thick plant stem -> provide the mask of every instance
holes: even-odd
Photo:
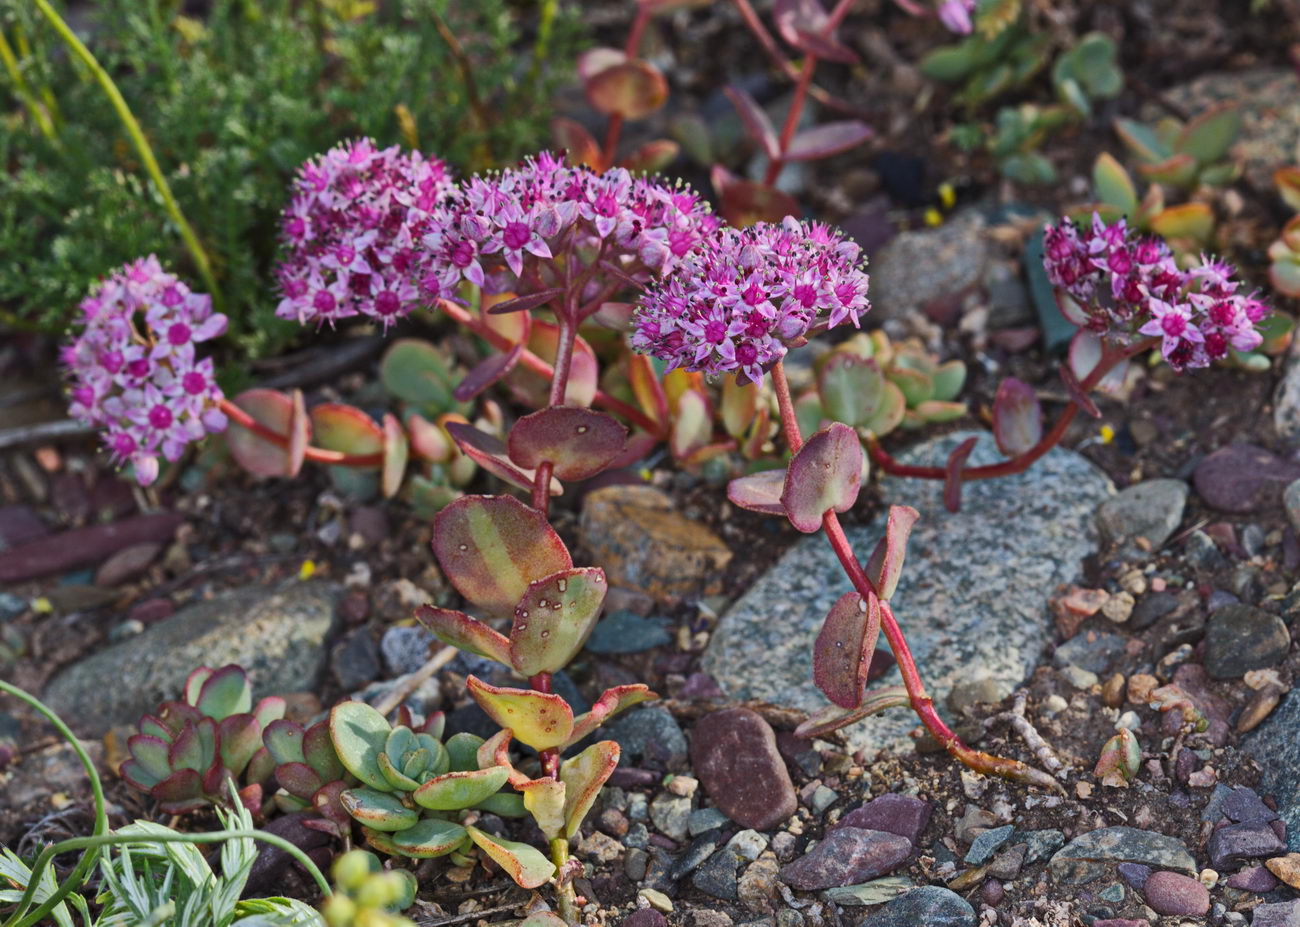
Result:
[[[37,698],[0,679],[0,691],[19,699],[47,719],[71,746],[86,772],[90,783],[94,808],[94,838],[108,835],[108,821],[102,783],[93,762],[73,733],[56,713]],[[27,918],[22,920],[22,913],[33,900],[40,870],[34,867],[31,881],[15,912],[5,922],[4,927],[39,923],[68,895],[83,884],[95,862],[94,854],[88,852],[83,854],[74,869],[54,893]]]
[[[557,904],[559,916],[568,924],[575,925],[579,923],[576,899],[573,882],[563,871],[569,860],[568,839],[561,834],[550,841],[551,859],[559,874],[559,882],[557,888]]]
[[[577,333],[575,324],[569,312],[558,312],[557,354],[549,394],[548,405],[552,407],[564,405],[566,399],[567,385],[570,377]]]
[[[182,212],[162,171],[150,145],[139,124],[113,80],[90,51],[46,0],[32,0],[36,6],[70,49],[89,69],[103,90],[125,129],[177,228],[216,307],[220,308],[222,304],[220,289],[208,257],[192,227]]]
[[[545,516],[549,516],[549,489],[553,468],[551,461],[543,461],[537,468],[532,489],[532,506]]]
[[[305,459],[322,464],[353,467],[362,469],[380,467],[383,463],[383,452],[368,454],[351,454],[308,446],[304,455]],[[220,409],[237,427],[241,427],[282,448],[287,448],[290,442],[288,436],[280,433],[258,421],[231,401],[223,397],[219,404]]]
[[[939,717],[925,688],[905,637],[886,600],[881,600],[881,626],[897,662],[912,708],[926,728],[952,757],[978,772],[1033,784],[1049,790],[1063,792],[1061,785],[1052,777],[1017,760],[998,757],[970,748]],[[823,531],[850,581],[861,596],[876,595],[876,590],[854,553],[835,512],[828,509],[822,520]],[[796,421],[791,393],[782,363],[778,361],[771,372],[787,443],[793,453],[797,453],[803,444]]]

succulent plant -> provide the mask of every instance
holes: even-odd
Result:
[[[817,360],[815,367],[816,385],[797,398],[795,408],[801,431],[807,437],[829,420],[844,423],[864,435],[884,436],[898,427],[919,428],[930,423],[951,421],[966,413],[966,404],[954,401],[965,383],[966,367],[959,359],[940,363],[916,339],[894,344],[882,330],[854,335]]]
[[[1115,98],[1123,88],[1123,75],[1118,65],[1118,50],[1113,38],[1101,32],[1091,32],[1081,37],[1074,46],[1062,52],[1054,62],[1052,70],[1053,84],[1061,101],[1085,117],[1092,113],[1092,100]]]
[[[1047,65],[1051,48],[1050,35],[1033,33],[1021,17],[1014,25],[1002,29],[991,38],[985,33],[974,34],[956,43],[935,49],[921,59],[919,66],[924,75],[942,83],[961,86],[954,96],[957,101],[973,109],[1007,91],[1025,84]]]
[[[1094,776],[1100,779],[1103,785],[1125,788],[1137,775],[1141,760],[1141,750],[1134,732],[1127,728],[1122,728],[1104,744],[1094,770]]]
[[[1225,159],[1241,132],[1241,114],[1235,103],[1224,103],[1211,108],[1185,123],[1173,117],[1166,117],[1151,126],[1130,119],[1118,118],[1114,127],[1121,140],[1140,161],[1138,172],[1150,181],[1190,189],[1202,184],[1215,186],[1230,183],[1240,174],[1240,165]]]
[[[413,904],[418,886],[415,875],[404,869],[385,870],[379,858],[372,853],[357,849],[343,854],[336,859],[332,869],[336,889],[322,907],[321,913],[328,927],[414,927],[413,922],[398,913]]]
[[[1269,247],[1268,254],[1271,261],[1270,280],[1275,289],[1291,298],[1300,297],[1300,215],[1292,217],[1283,228],[1279,238]],[[1294,210],[1300,213],[1300,167],[1283,167],[1274,173],[1275,184],[1283,200]]]
[[[361,826],[368,843],[383,853],[414,858],[430,858],[449,855],[457,862],[467,862],[474,845],[496,847],[503,842],[483,834],[474,827],[475,808],[506,816],[520,816],[525,811],[519,797],[499,792],[510,778],[511,768],[495,763],[490,753],[481,753],[482,739],[465,733],[455,735],[444,745],[434,733],[391,725],[379,712],[364,703],[348,701],[335,706],[329,716],[329,735],[341,764],[362,784],[339,793],[339,803]],[[551,865],[533,848],[507,849],[522,858],[534,853],[549,870]]]
[[[281,790],[272,796],[278,808],[286,812],[313,810],[321,817],[304,819],[303,825],[342,838],[349,830],[351,819],[342,805],[340,796],[354,781],[341,763],[330,739],[328,723],[323,721],[307,727],[285,718],[270,723],[263,733],[263,741],[274,762],[274,777]]]
[[[270,776],[275,763],[263,743],[263,730],[284,715],[284,699],[268,697],[253,705],[251,688],[244,670],[233,664],[214,670],[205,666],[193,671],[186,681],[182,701],[166,701],[155,714],[141,717],[137,733],[126,741],[130,757],[119,770],[125,782],[157,799],[163,812],[182,813],[227,801],[226,782],[244,783],[237,794],[253,813],[262,810],[262,785]]]

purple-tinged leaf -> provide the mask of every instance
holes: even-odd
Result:
[[[346,790],[346,783],[340,780],[328,782],[312,797],[311,802],[313,808],[321,815],[337,825],[346,826],[350,824],[350,817],[342,806],[341,799],[342,792]]]
[[[202,666],[192,671],[187,677],[183,690],[185,702],[192,706],[197,704],[203,686],[215,671],[212,667]]]
[[[866,565],[865,572],[873,584],[880,598],[889,601],[896,590],[901,575],[910,533],[919,516],[917,510],[909,506],[890,505],[884,537],[879,541]]]
[[[846,709],[856,708],[862,701],[870,665],[879,633],[881,616],[880,604],[875,594],[864,598],[854,590],[839,598],[829,612],[814,644],[813,671],[815,685],[834,703]]]
[[[891,708],[909,706],[910,700],[905,688],[900,684],[866,692],[861,702],[856,708],[846,709],[834,704],[813,713],[795,729],[795,736],[804,739],[823,737],[867,717]]]
[[[120,776],[127,784],[140,791],[148,793],[161,781],[163,777],[147,770],[135,759],[129,759],[120,765],[118,772]],[[166,768],[169,775],[170,767]]]
[[[1072,399],[1085,413],[1094,418],[1101,418],[1101,413],[1092,398],[1083,388],[1068,362],[1061,364],[1059,372],[1063,384],[1066,388]]]
[[[562,480],[582,480],[599,473],[620,455],[625,445],[628,433],[626,428],[609,415],[580,407],[557,406],[537,411],[518,420],[509,433],[507,444],[510,459],[521,468],[534,471],[544,462],[551,462],[555,476]]]
[[[651,63],[642,59],[628,59],[596,72],[584,80],[584,88],[588,100],[595,109],[607,116],[619,116],[628,120],[640,120],[661,108],[667,100],[668,84],[662,72]]]
[[[1141,750],[1135,734],[1129,728],[1120,728],[1117,734],[1111,738],[1104,744],[1093,772],[1103,785],[1114,787],[1126,787],[1138,773],[1141,762]]]
[[[736,85],[729,85],[724,88],[724,92],[734,105],[748,134],[758,145],[769,160],[776,160],[780,155],[777,133],[766,113],[748,92]]]
[[[308,802],[325,784],[320,775],[305,763],[291,762],[278,765],[275,771],[276,780],[280,787],[292,795]]]
[[[404,478],[409,455],[409,446],[404,429],[396,416],[391,413],[385,413],[382,421],[383,441],[383,464],[381,472],[381,490],[385,498],[392,498],[400,489]]]
[[[835,39],[833,33],[826,35],[830,22],[830,16],[818,0],[776,0],[773,15],[778,32],[787,43],[799,50],[827,60],[850,64],[856,63],[859,59],[855,53]]]
[[[1039,443],[1043,433],[1043,418],[1041,406],[1033,388],[1025,382],[1013,377],[1007,377],[1000,383],[994,399],[992,414],[992,427],[996,443],[1001,452],[1008,457],[1014,457],[1026,452]]]
[[[572,559],[563,542],[541,513],[509,496],[484,496],[472,495],[456,500],[441,511],[435,519],[433,549],[440,566],[459,592],[473,604],[496,615],[513,615],[514,609],[533,581],[573,567]]]
[[[237,664],[229,664],[211,672],[201,686],[198,696],[194,703],[196,708],[204,715],[219,720],[233,714],[250,712],[252,705],[252,693],[245,671]]]
[[[235,714],[222,719],[218,724],[219,757],[223,765],[233,774],[237,776],[243,772],[254,755],[262,746],[262,729],[252,714]]]
[[[511,662],[509,639],[497,631],[461,612],[429,605],[422,605],[416,608],[415,617],[441,641],[458,649],[494,660],[508,666]]]
[[[820,530],[823,516],[829,511],[842,512],[851,508],[856,501],[860,489],[864,457],[860,440],[853,429],[835,421],[812,436],[792,459],[786,473],[781,499],[787,515],[796,529],[807,534]]]
[[[285,699],[279,696],[266,696],[259,700],[252,708],[252,713],[264,730],[272,722],[283,718],[287,707]]]
[[[290,720],[282,719],[273,722],[266,727],[263,733],[263,742],[277,764],[298,763],[305,762],[304,744],[305,730],[301,725]]]
[[[429,421],[417,413],[412,413],[407,416],[406,425],[411,451],[419,458],[426,461],[438,463],[447,463],[457,454],[456,446],[442,426]]]
[[[177,771],[154,786],[149,790],[150,795],[160,802],[161,808],[168,813],[179,814],[198,809],[209,803],[204,796],[202,778],[196,770],[186,768]]]
[[[490,315],[501,315],[515,312],[528,311],[548,303],[565,292],[564,288],[554,287],[516,297],[494,304],[487,310]]]
[[[466,683],[469,694],[498,726],[511,730],[515,738],[538,751],[559,747],[567,742],[573,732],[574,718],[570,706],[561,696],[533,690],[491,686],[471,674]]]
[[[187,722],[176,736],[169,747],[168,762],[171,769],[189,769],[197,772],[206,769],[214,759],[214,752],[204,750],[197,723]],[[211,723],[211,719],[205,719]]]
[[[515,367],[523,352],[523,341],[514,343],[507,351],[494,352],[477,364],[463,378],[453,391],[453,397],[460,402],[468,402],[499,381]]]
[[[251,783],[265,783],[272,777],[276,765],[265,746],[260,746],[254,752],[248,763],[244,773],[244,781]]]
[[[1072,337],[1068,351],[1068,360],[1071,371],[1080,384],[1090,376],[1102,360],[1104,344],[1100,336],[1089,330],[1081,330]],[[1127,361],[1117,364],[1092,387],[1100,392],[1111,392],[1122,386],[1127,370]]]
[[[260,436],[232,421],[225,434],[225,440],[235,461],[247,471],[257,476],[269,477],[289,474],[291,467],[291,457],[285,448]],[[232,402],[256,421],[278,434],[289,435],[294,413],[293,400],[286,394],[270,389],[252,389],[235,396]]]
[[[345,775],[345,769],[339,761],[330,738],[328,721],[323,720],[307,729],[302,740],[302,751],[306,762],[326,781],[341,778]]]
[[[1058,289],[1054,291],[1057,306],[1066,320],[1077,327],[1082,327],[1089,323],[1090,317],[1083,306],[1065,291]]]
[[[781,468],[763,471],[731,480],[728,485],[727,494],[729,501],[738,506],[745,509],[766,514],[785,515],[786,511],[781,499],[786,477],[786,470]]]
[[[825,123],[798,133],[791,141],[785,155],[786,161],[804,161],[822,159],[847,151],[866,141],[874,135],[873,129],[865,123],[858,120],[843,120]]]
[[[521,489],[531,491],[535,477],[534,471],[520,470],[509,458],[506,445],[495,436],[479,430],[470,425],[449,421],[444,427],[464,454],[486,470],[506,482]],[[549,487],[551,495],[561,495],[564,489],[559,481],[552,477]]]
[[[324,448],[357,455],[380,454],[383,450],[384,435],[381,428],[368,414],[354,406],[338,403],[323,403],[311,409],[311,417],[315,430],[317,442]]]
[[[950,455],[946,465],[944,489],[944,503],[947,510],[954,513],[959,511],[962,485],[962,472],[967,459],[977,443],[977,437],[972,436],[956,447]]]
[[[613,741],[602,741],[591,746],[576,756],[563,762],[560,769],[560,780],[564,786],[564,835],[569,838],[576,836],[582,823],[598,796],[602,787],[618,765],[621,751],[620,745]]]
[[[620,165],[633,173],[656,173],[662,171],[677,158],[681,146],[675,141],[667,139],[653,139],[639,146],[621,160]]]
[[[140,770],[153,780],[145,784],[131,783],[144,792],[154,784],[169,775],[172,769],[169,759],[168,743],[160,738],[139,733],[129,738],[127,744],[129,754]],[[140,777],[140,782],[144,782],[144,778]]]
[[[564,668],[583,646],[598,620],[608,587],[603,569],[595,567],[565,569],[532,583],[519,601],[514,613],[514,621],[509,640],[509,652],[512,666],[527,678],[543,672],[554,673]]]
[[[574,120],[563,117],[555,117],[551,123],[551,135],[557,146],[565,153],[567,163],[575,165],[585,165],[599,171],[603,163],[600,146],[587,129]]]

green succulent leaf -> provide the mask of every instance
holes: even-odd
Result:
[[[438,818],[426,817],[409,827],[393,834],[390,839],[393,846],[399,850],[401,855],[419,859],[440,857],[451,853],[464,843],[468,835],[466,829],[459,824]]]
[[[820,370],[818,378],[818,390],[825,416],[854,428],[863,424],[874,415],[880,404],[885,381],[879,367],[873,360],[860,357],[853,353],[837,351],[832,353]]]
[[[1125,215],[1135,216],[1138,205],[1138,196],[1136,188],[1129,174],[1115,158],[1107,152],[1102,152],[1096,160],[1093,169],[1093,184],[1096,195],[1102,202],[1115,208]]]
[[[482,810],[508,818],[517,818],[525,816],[527,812],[522,795],[505,792],[498,792],[488,797],[474,806],[477,809]]]
[[[204,681],[193,704],[206,716],[219,720],[234,714],[247,713],[252,709],[252,693],[245,673],[238,665],[230,664],[215,671]]]
[[[1190,154],[1199,164],[1206,165],[1217,161],[1225,156],[1240,134],[1242,125],[1241,109],[1234,103],[1225,103],[1205,111],[1186,123],[1174,143],[1175,152]]]
[[[396,832],[412,826],[419,818],[419,812],[407,807],[395,796],[389,792],[364,787],[345,790],[340,797],[343,807],[355,820],[372,829],[383,832]]]
[[[347,771],[372,789],[388,792],[392,789],[378,764],[378,756],[383,753],[392,727],[377,710],[361,702],[347,701],[335,706],[331,711],[329,721],[330,737],[339,760]]]
[[[563,784],[563,822],[564,836],[569,839],[577,835],[583,821],[595,802],[603,786],[618,765],[621,749],[615,741],[603,741],[592,745],[576,756],[563,762],[560,769],[560,780]]]
[[[504,786],[509,776],[509,769],[500,765],[479,770],[447,773],[429,780],[419,787],[412,795],[414,801],[423,807],[437,811],[451,811],[469,808],[485,800]]]
[[[485,741],[479,736],[466,732],[460,732],[449,738],[445,744],[445,748],[449,758],[449,768],[453,771],[464,771],[478,769],[478,751]]]
[[[565,831],[565,798],[568,785],[564,782],[548,778],[543,778],[530,781],[519,786],[524,807],[531,815],[544,836],[549,841],[558,837]]]
[[[530,583],[516,607],[509,643],[511,661],[516,671],[530,677],[542,672],[553,673],[563,669],[583,646],[599,619],[608,586],[603,569],[591,567],[564,570]]]
[[[539,751],[557,747],[565,743],[573,732],[574,720],[571,708],[563,698],[557,695],[529,690],[492,686],[471,675],[467,680],[468,691],[481,708],[501,727],[513,731],[515,738]]]
[[[555,875],[555,866],[537,849],[526,844],[492,836],[470,825],[466,828],[473,842],[507,873],[517,884],[526,889],[539,888]]]

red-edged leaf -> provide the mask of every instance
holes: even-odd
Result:
[[[662,171],[677,158],[681,146],[675,141],[664,139],[654,139],[639,146],[621,160],[621,166],[635,173],[656,173]]]
[[[649,357],[641,354],[631,354],[628,360],[628,372],[629,382],[640,406],[645,413],[657,423],[666,425],[669,416],[668,401],[661,382]]]
[[[521,470],[510,461],[506,445],[494,436],[463,423],[448,422],[444,427],[464,454],[494,475],[508,483],[526,491],[531,491],[535,477],[534,472]],[[564,490],[559,481],[553,477],[549,489],[551,495],[560,495]]]
[[[511,662],[510,643],[506,637],[484,624],[461,612],[425,604],[417,607],[415,617],[442,642],[468,652],[491,659],[508,666]]]
[[[819,0],[775,0],[773,16],[778,32],[787,43],[799,50],[827,60],[850,64],[858,62],[858,56],[835,39],[833,33],[827,34],[831,19]]]
[[[467,402],[478,396],[482,392],[499,381],[515,367],[523,351],[523,342],[516,342],[507,351],[495,352],[475,365],[453,390],[453,397],[460,402]]]
[[[513,667],[524,676],[531,677],[543,672],[554,673],[563,668],[582,648],[598,620],[608,587],[604,571],[596,566],[564,570],[538,580],[529,586],[516,607],[509,642],[509,652]]]
[[[657,694],[652,691],[644,684],[627,684],[606,689],[596,701],[588,712],[575,719],[571,736],[565,745],[566,747],[578,742],[600,726],[605,720],[632,706],[641,702],[658,698]]]
[[[866,566],[866,572],[881,599],[890,600],[896,590],[901,574],[910,533],[919,516],[917,510],[909,506],[891,505],[888,514],[885,535],[877,544]]]
[[[382,421],[383,439],[383,464],[381,472],[381,489],[385,498],[392,498],[400,490],[404,478],[409,455],[409,446],[405,431],[396,416],[391,413],[385,413]]]
[[[1077,327],[1082,327],[1090,321],[1090,317],[1082,305],[1065,291],[1057,289],[1054,293],[1058,307],[1066,320]]]
[[[787,513],[781,500],[786,474],[785,468],[762,471],[734,479],[729,482],[727,490],[728,499],[734,504],[747,510],[776,515],[783,515]]]
[[[562,117],[557,117],[551,121],[551,135],[557,146],[565,152],[567,162],[576,165],[585,165],[598,170],[602,167],[600,145],[583,126],[574,120]]]
[[[828,511],[844,512],[856,502],[860,488],[864,457],[860,440],[853,429],[836,421],[813,435],[792,459],[785,476],[781,501],[792,524],[801,532],[811,533],[820,529],[823,516]]]
[[[872,137],[874,133],[871,127],[858,120],[845,120],[826,123],[798,133],[792,140],[785,156],[787,161],[804,161],[826,158],[847,151]]]
[[[285,448],[261,437],[232,421],[225,434],[226,442],[236,462],[247,471],[258,476],[280,476],[290,473],[292,458]],[[274,390],[264,389],[252,389],[235,396],[231,402],[259,423],[279,434],[289,436],[294,413],[294,401],[290,396]],[[306,426],[309,435],[311,426],[309,421]]]
[[[466,826],[466,830],[475,844],[507,873],[517,884],[526,889],[538,888],[552,878],[556,871],[555,866],[539,851],[530,845],[487,834],[473,826]]]
[[[311,801],[313,797],[325,784],[317,772],[305,763],[292,762],[281,764],[275,768],[276,780],[281,788],[293,795],[306,801]]]
[[[729,85],[723,90],[735,107],[747,132],[770,160],[774,160],[780,155],[777,133],[766,113],[747,91],[735,85]]]
[[[802,739],[821,737],[854,723],[864,718],[890,708],[907,707],[911,702],[904,686],[898,685],[866,692],[860,705],[852,709],[845,709],[837,705],[830,705],[812,714],[796,728],[795,735]]]
[[[1065,362],[1060,365],[1060,376],[1063,383],[1071,397],[1082,410],[1091,417],[1100,419],[1101,413],[1093,400],[1083,388],[1069,363]]]
[[[1027,451],[1036,445],[1042,437],[1043,423],[1042,409],[1034,390],[1030,385],[1014,377],[1007,377],[1000,383],[993,403],[992,418],[993,433],[998,447],[1005,456],[1014,457]]]
[[[577,756],[565,761],[560,767],[560,779],[564,786],[564,835],[571,838],[577,835],[583,821],[599,794],[602,787],[618,765],[621,749],[615,741],[602,741],[589,747]]]
[[[596,47],[586,51],[579,55],[576,64],[576,69],[580,80],[586,82],[600,72],[628,61],[626,53],[620,49],[609,47]]]
[[[302,390],[294,389],[291,395],[291,412],[287,426],[288,446],[286,450],[286,476],[293,477],[298,475],[304,463],[306,450],[310,440],[311,430],[311,422],[306,410]]]
[[[509,433],[507,444],[510,459],[522,468],[535,471],[543,462],[551,462],[555,476],[563,480],[582,480],[601,472],[622,453],[628,434],[627,429],[611,416],[587,408],[559,406],[540,410],[519,419]]]
[[[542,514],[509,496],[466,496],[451,503],[436,516],[432,546],[440,566],[459,592],[472,603],[495,614],[510,615],[532,582],[574,566],[568,550]]]
[[[621,63],[605,68],[585,79],[584,87],[588,100],[595,109],[608,116],[620,116],[628,120],[642,119],[661,108],[667,100],[668,84],[661,71],[651,63],[642,59],[627,59]]]
[[[948,511],[956,513],[959,509],[962,483],[961,475],[966,460],[976,445],[977,438],[972,436],[961,443],[950,455],[946,465],[944,491],[944,503]]]
[[[880,604],[875,594],[864,598],[853,590],[840,597],[829,612],[814,644],[813,665],[814,682],[830,701],[846,709],[855,708],[861,703],[869,669],[879,633],[881,616]]]
[[[466,683],[469,693],[489,717],[503,728],[509,729],[517,740],[540,751],[560,746],[567,742],[573,732],[574,720],[571,708],[561,696],[532,690],[491,686],[471,674]]]
[[[456,454],[456,448],[454,443],[442,427],[413,412],[407,416],[406,426],[410,448],[418,458],[431,462],[446,463]]]
[[[715,165],[711,173],[712,183],[721,202],[720,210],[724,218],[733,225],[744,227],[760,222],[778,223],[787,215],[800,216],[802,211],[797,201],[790,195],[773,187],[753,181],[736,178],[720,165]]]
[[[527,311],[549,303],[556,297],[561,295],[565,292],[561,287],[543,289],[537,292],[515,297],[495,304],[488,309],[488,313],[492,315],[500,315],[523,311]]]

